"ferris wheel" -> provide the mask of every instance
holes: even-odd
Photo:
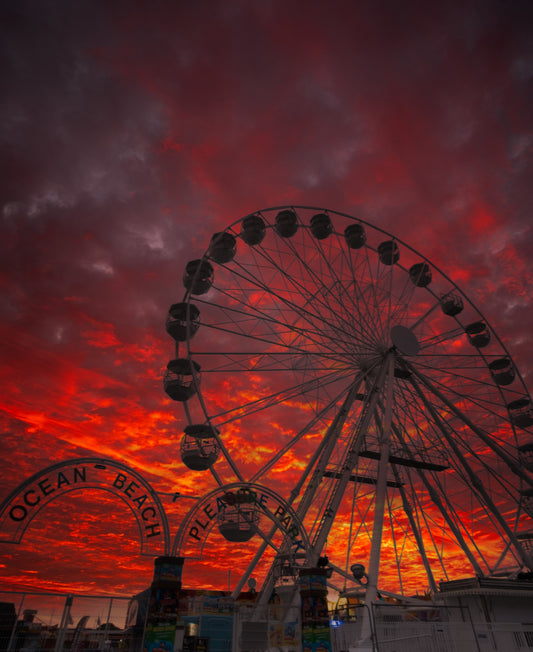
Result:
[[[203,256],[187,263],[183,277],[185,297],[170,307],[166,329],[176,342],[176,355],[168,364],[163,386],[169,397],[183,406],[187,422],[181,441],[181,459],[211,491],[183,527],[174,551],[212,563],[221,550],[232,546],[233,588],[239,591],[251,575],[264,583],[265,591],[296,576],[301,566],[327,565],[330,585],[343,594],[362,586],[371,601],[379,589],[405,595],[421,589],[437,590],[439,581],[475,575],[510,574],[533,568],[531,553],[533,504],[533,409],[527,389],[507,350],[480,311],[441,270],[398,238],[362,220],[324,208],[284,206],[256,211],[214,234]],[[197,552],[187,553],[187,533]],[[215,540],[211,543],[199,536],[200,530]]]

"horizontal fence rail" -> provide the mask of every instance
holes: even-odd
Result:
[[[66,649],[74,651],[109,650],[115,649],[128,650],[137,650],[142,645],[142,628],[140,632],[128,622],[128,608],[132,598],[44,593],[0,592],[0,651],[11,652],[22,650],[51,650],[59,652]],[[139,644],[132,639],[135,634],[141,639]]]

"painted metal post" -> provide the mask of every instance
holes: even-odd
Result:
[[[68,594],[65,601],[65,605],[62,616],[57,639],[55,647],[55,652],[62,652],[64,644],[65,636],[71,617],[70,611],[73,601],[73,597],[71,594]]]
[[[386,394],[385,413],[380,440],[380,456],[376,486],[374,509],[374,517],[372,533],[372,540],[367,577],[368,576],[365,599],[365,603],[368,609],[364,611],[361,638],[357,649],[366,650],[374,650],[373,631],[373,613],[372,606],[377,597],[377,591],[385,509],[387,494],[387,476],[390,448],[390,443],[392,428],[392,417],[395,356],[391,351],[385,364],[388,364]]]

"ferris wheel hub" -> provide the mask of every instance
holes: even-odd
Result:
[[[391,328],[391,338],[393,347],[401,353],[408,356],[416,356],[419,352],[420,346],[417,337],[408,327],[397,325]]]

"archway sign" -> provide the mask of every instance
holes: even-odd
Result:
[[[253,566],[268,546],[287,554],[306,558],[311,549],[307,533],[301,521],[292,507],[274,491],[265,486],[254,483],[237,482],[215,488],[196,503],[182,521],[172,546],[172,555],[184,557],[186,559],[201,559],[211,530],[218,521],[220,514],[228,504],[234,504],[237,494],[245,495],[248,506],[252,506],[263,519],[260,523],[255,524],[255,530],[259,535],[259,545],[255,559],[242,576],[233,592],[233,597],[238,596],[244,584],[253,570]],[[284,551],[277,548],[273,541],[277,534],[283,540]]]
[[[265,486],[254,483],[238,482],[217,487],[207,494],[192,507],[181,523],[180,527],[172,545],[172,555],[178,555],[193,559],[200,559],[210,531],[216,522],[220,508],[229,502],[230,497],[240,491],[249,496],[249,502],[255,506],[257,510],[267,517],[267,521],[285,536],[291,550],[295,553],[299,551],[306,552],[311,548],[306,531],[296,513],[289,504],[274,491]]]
[[[0,505],[0,543],[19,543],[30,524],[37,514],[53,500],[70,492],[86,489],[100,489],[111,493],[126,503],[136,519],[139,529],[141,545],[141,554],[151,556],[168,555],[170,547],[170,537],[167,517],[163,506],[158,496],[149,484],[138,472],[125,465],[110,459],[90,458],[80,458],[53,465],[31,476],[10,494]]]

